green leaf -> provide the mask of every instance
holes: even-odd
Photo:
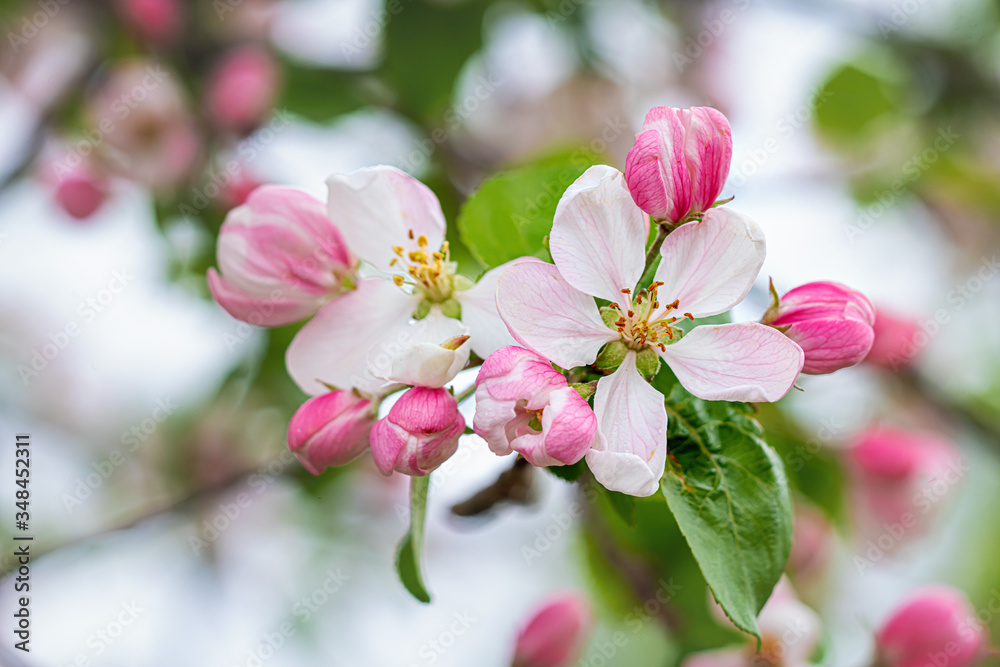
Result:
[[[667,398],[669,462],[660,487],[716,599],[737,627],[760,638],[756,618],[782,573],[790,551],[792,530],[792,506],[788,484],[780,458],[763,438],[763,430],[744,404],[704,401],[694,397],[677,384]]]
[[[562,466],[550,466],[546,468],[550,473],[559,478],[569,482],[576,482],[587,469],[585,461],[582,459],[575,464]]]
[[[820,130],[833,137],[845,141],[857,141],[863,138],[876,120],[893,112],[895,107],[886,90],[892,86],[888,79],[851,64],[845,64],[831,75],[813,101],[816,122]]]
[[[629,526],[635,526],[637,514],[637,497],[610,490],[606,490],[606,494],[608,498],[610,506],[621,519]]]
[[[457,222],[461,239],[479,261],[488,266],[496,266],[521,256],[533,256],[548,260],[549,256],[544,240],[550,231],[557,203],[565,190],[588,168],[602,159],[589,151],[577,150],[556,155],[531,164],[500,173],[485,181],[466,202],[459,215]]]
[[[408,591],[418,600],[427,604],[432,600],[424,583],[421,568],[421,553],[423,538],[427,496],[429,485],[429,476],[413,476],[411,480],[410,511],[410,529],[398,547],[396,562],[396,568],[401,581]]]
[[[488,4],[485,0],[472,0],[460,3],[442,3],[423,0],[392,0],[387,4],[388,20],[385,26],[385,61],[382,71],[387,81],[399,97],[399,105],[406,114],[417,119],[427,119],[443,111],[449,102],[455,82],[469,57],[481,47],[483,16]],[[455,107],[444,114],[444,121],[450,125],[459,123],[468,110],[465,106],[482,104],[478,98],[458,102]],[[476,94],[491,95],[501,83],[485,78],[477,84]]]
[[[343,72],[325,68],[304,66],[294,62],[288,61],[283,63],[284,81],[278,107],[308,120],[319,123],[327,123],[341,115],[354,111],[366,105],[371,95],[365,93],[362,84],[364,77],[350,72]]]

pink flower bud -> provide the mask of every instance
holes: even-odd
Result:
[[[797,287],[781,297],[776,312],[773,306],[765,316],[764,323],[783,330],[786,335],[804,350],[805,360],[802,372],[808,374],[826,374],[858,363],[868,354],[874,337],[872,325],[875,319],[874,308],[864,295],[841,284],[832,282],[814,282]]]
[[[368,447],[369,433],[375,420],[375,407],[371,400],[360,397],[351,391],[338,390],[308,399],[294,414],[289,424],[288,435],[288,447],[308,471],[317,476],[327,467],[343,465],[355,459]]]
[[[109,183],[107,177],[95,168],[90,162],[68,152],[62,152],[54,159],[46,160],[41,170],[41,179],[52,187],[56,203],[68,214],[77,220],[84,220],[94,214],[107,199],[109,192]]]
[[[221,275],[212,268],[208,273],[208,283],[214,298],[231,316],[254,325],[271,327],[285,325],[312,315],[326,302],[349,288],[355,262],[339,232],[326,215],[326,205],[307,194],[285,187],[263,186],[252,193],[245,204],[230,211],[220,231],[217,254]]]
[[[183,4],[178,0],[118,0],[118,7],[124,21],[137,33],[140,38],[157,43],[171,42],[179,33],[183,17]]]
[[[534,613],[518,634],[513,667],[570,667],[575,664],[583,646],[590,635],[592,623],[592,610],[587,600],[577,593],[567,593],[552,599]]]
[[[407,475],[422,476],[429,474],[457,451],[459,437],[465,432],[465,420],[459,411],[456,399],[446,388],[413,387],[405,392],[392,407],[386,417],[377,421],[371,432],[372,453],[376,465],[384,475],[391,475],[394,470]]]
[[[818,510],[808,505],[797,503],[795,509],[792,547],[787,566],[788,571],[801,580],[824,571],[831,558],[835,547],[834,531],[827,518]]]
[[[273,108],[278,89],[279,69],[272,55],[265,50],[255,47],[242,47],[233,50],[224,55],[210,76],[206,91],[207,111],[212,121],[224,128],[243,133],[251,130],[264,120]]]
[[[958,456],[951,444],[933,435],[883,427],[867,430],[858,436],[849,452],[854,475],[854,495],[862,535],[890,535],[894,544],[920,533],[933,514],[930,510],[942,505],[950,486],[962,477],[964,469]],[[934,503],[928,504],[928,497],[933,499]]]
[[[488,442],[492,452],[501,455],[519,451],[533,466],[572,465],[583,458],[594,442],[597,424],[593,410],[575,389],[568,386],[566,378],[552,367],[548,361],[534,353],[516,346],[508,346],[498,350],[485,361],[478,375],[476,395],[477,406],[473,429]]]
[[[917,321],[890,313],[881,308],[877,308],[874,326],[874,342],[865,361],[889,370],[895,371],[907,366],[917,353],[918,349],[914,341],[920,331],[920,327]]]
[[[889,667],[924,667],[929,664],[944,667],[964,667],[973,663],[979,658],[986,642],[985,630],[975,617],[975,613],[964,592],[945,586],[931,586],[916,592],[894,611],[878,632],[877,643],[880,664]]]
[[[625,175],[629,189],[635,202],[641,209],[655,218],[677,223],[689,215],[702,213],[714,204],[725,184],[732,158],[732,140],[730,126],[724,115],[714,109],[706,107],[693,107],[689,109],[676,109],[668,107],[654,107],[647,114],[641,131],[627,157]]]

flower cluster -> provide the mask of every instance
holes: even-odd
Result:
[[[375,167],[329,178],[327,205],[289,188],[261,187],[227,216],[218,245],[219,272],[209,271],[209,284],[218,302],[237,319],[264,326],[280,326],[311,317],[287,349],[287,367],[296,384],[313,396],[292,420],[288,444],[314,474],[357,457],[369,443],[377,466],[384,474],[426,475],[453,454],[466,425],[448,385],[460,370],[480,362],[473,428],[499,456],[515,452],[536,466],[572,465],[584,459],[596,479],[609,489],[643,497],[657,492],[667,457],[667,414],[664,396],[651,381],[664,365],[687,391],[704,400],[775,402],[790,390],[800,373],[827,373],[862,360],[872,345],[874,311],[863,295],[835,283],[813,283],[777,297],[761,322],[727,323],[716,318],[743,301],[757,279],[767,250],[762,230],[752,219],[717,202],[728,172],[732,149],[729,122],[716,110],[653,108],[621,172],[609,166],[592,166],[565,191],[556,208],[548,244],[553,263],[522,257],[488,271],[477,283],[457,272],[445,236],[446,223],[437,199],[426,186],[392,167]],[[381,399],[402,389],[406,390],[382,419],[374,422]]]

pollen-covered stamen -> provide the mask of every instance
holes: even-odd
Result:
[[[622,336],[622,340],[632,349],[640,350],[648,346],[653,346],[665,350],[666,341],[673,341],[676,329],[671,326],[678,318],[669,316],[670,312],[679,308],[679,299],[662,307],[658,297],[658,290],[664,283],[655,280],[648,288],[640,290],[633,298],[630,288],[620,289],[621,293],[629,297],[628,308],[624,314],[619,304],[611,302],[610,307],[619,313],[619,318],[612,323]]]
[[[395,256],[390,262],[390,266],[398,267],[406,273],[393,276],[393,280],[398,287],[409,284],[416,290],[423,292],[425,297],[434,302],[444,301],[452,294],[452,278],[456,267],[450,262],[449,242],[445,241],[439,251],[430,251],[427,237],[423,235],[417,236],[409,229],[408,238],[416,241],[417,249],[408,251],[402,246],[392,246]]]

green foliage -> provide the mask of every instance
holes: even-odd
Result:
[[[783,572],[791,548],[792,508],[788,484],[780,457],[765,443],[761,426],[750,414],[750,409],[742,404],[704,401],[691,396],[678,384],[667,398],[669,463],[660,487],[716,599],[737,627],[759,637],[756,617]]]
[[[545,469],[555,476],[569,482],[576,482],[587,469],[585,460],[582,459],[575,464],[562,466],[550,466]]]
[[[861,139],[874,121],[894,110],[895,106],[886,91],[887,81],[870,72],[850,64],[845,64],[833,73],[817,94],[814,101],[816,122],[821,130],[837,139],[849,141]]]
[[[486,266],[495,266],[522,256],[533,256],[545,259],[550,258],[544,240],[550,231],[557,203],[568,186],[601,158],[588,151],[579,150],[558,154],[496,175],[485,181],[463,206],[458,219],[458,227],[461,238],[476,258]]]
[[[479,49],[482,43],[483,14],[489,3],[484,0],[473,0],[461,3],[434,3],[423,0],[390,0],[387,4],[388,17],[384,32],[386,59],[382,71],[387,82],[398,96],[398,105],[406,114],[419,119],[427,119],[443,110],[448,104],[455,81],[469,57]],[[445,121],[452,122],[446,115]]]
[[[427,495],[429,487],[429,476],[413,476],[411,480],[410,513],[410,528],[399,546],[396,561],[396,568],[401,581],[414,598],[424,603],[429,603],[431,598],[423,580],[421,564],[421,556],[426,510]]]
[[[283,87],[278,107],[313,122],[326,123],[366,105],[370,96],[366,94],[360,78],[356,74],[323,68],[305,66],[286,61],[283,65]]]

